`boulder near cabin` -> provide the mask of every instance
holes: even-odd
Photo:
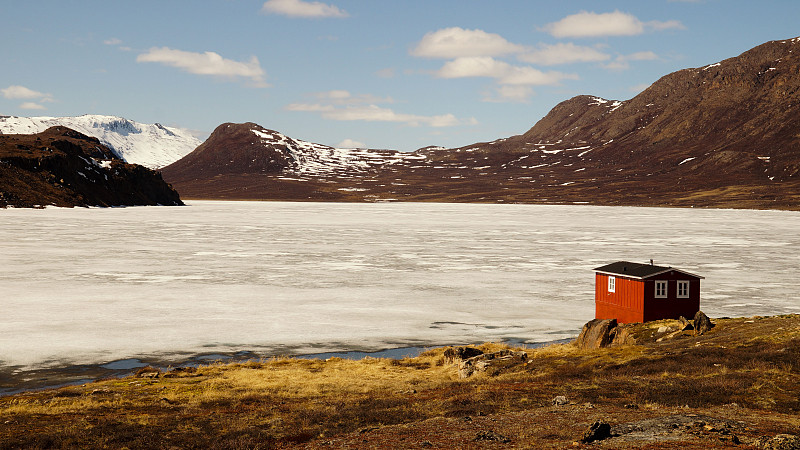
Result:
[[[678,269],[653,265],[652,261],[648,264],[636,263],[625,261],[616,262],[594,269],[596,276],[595,295],[596,319],[617,319],[618,323],[644,322],[665,319],[676,319],[681,316],[691,319],[700,309],[700,281],[703,277]]]

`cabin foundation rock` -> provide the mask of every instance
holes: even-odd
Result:
[[[648,342],[652,341],[659,342],[670,340],[694,334],[696,336],[706,333],[715,326],[702,311],[698,311],[695,318],[692,322],[682,317],[676,320],[667,320],[639,323],[618,324],[615,319],[593,319],[584,325],[579,336],[572,344],[582,349],[595,349],[625,345],[633,345],[641,342]]]
[[[593,319],[584,325],[580,334],[575,344],[580,348],[587,349],[594,349],[608,347],[614,340],[617,323],[617,319]]]

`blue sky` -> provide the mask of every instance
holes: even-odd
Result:
[[[430,145],[454,147],[523,133],[559,102],[580,94],[627,100],[664,75],[686,67],[699,67],[737,55],[763,42],[800,36],[800,2],[793,0],[740,1],[736,0],[612,0],[608,1],[468,0],[197,0],[143,1],[73,0],[46,1],[3,1],[0,6],[0,115],[30,116],[116,115],[147,123],[158,123],[190,129],[205,138],[220,123],[251,121],[293,137],[322,144],[411,150]]]

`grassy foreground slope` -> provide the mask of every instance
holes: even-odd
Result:
[[[175,370],[162,373],[143,370],[138,376],[0,398],[0,447],[221,448],[561,448],[584,445],[578,442],[592,423],[599,421],[611,424],[613,437],[589,445],[607,448],[788,448],[800,433],[800,315],[715,320],[716,327],[702,337],[677,330],[677,321],[652,322],[635,327],[636,344],[587,351],[570,344],[524,350],[528,357],[503,360],[467,378],[459,378],[458,367],[448,360],[442,347],[409,359],[319,360],[283,359]],[[484,344],[483,351],[499,351],[503,345]]]

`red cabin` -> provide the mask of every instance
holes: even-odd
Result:
[[[676,319],[682,316],[691,320],[700,308],[700,281],[703,277],[678,269],[647,264],[620,261],[594,269],[596,273],[595,299],[597,319],[617,319],[618,323],[644,322],[663,319]]]

